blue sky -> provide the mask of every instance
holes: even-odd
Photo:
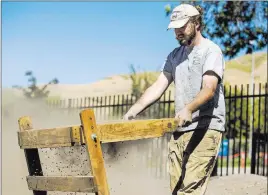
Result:
[[[167,2],[2,2],[2,83],[3,87],[9,87],[16,84],[23,85],[27,85],[27,80],[23,73],[28,70],[32,70],[37,79],[38,83],[45,83],[56,76],[61,83],[70,84],[84,84],[93,82],[112,75],[130,73],[129,65],[133,64],[144,70],[154,71],[159,70],[169,52],[178,46],[174,36],[173,31],[166,31],[169,20],[169,17],[165,17],[164,8]]]
[[[48,2],[3,2],[2,7],[2,72],[2,84],[4,88],[15,84],[26,85],[27,80],[23,73],[28,70],[32,70],[40,83],[44,83],[55,77],[59,79],[60,83],[69,83],[76,84],[93,82],[108,76],[130,72],[129,65],[133,64],[140,67],[143,70],[158,70],[167,54],[177,45],[172,32],[167,32],[168,19],[164,13],[164,7],[167,3],[161,2]]]

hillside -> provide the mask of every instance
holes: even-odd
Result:
[[[129,75],[114,75],[96,82],[88,84],[59,84],[54,86],[50,86],[49,89],[51,91],[50,95],[60,97],[64,99],[71,98],[77,98],[93,96],[119,95],[131,93],[131,80]],[[226,67],[224,81],[225,84],[237,85],[239,86],[242,84],[250,84],[251,80],[251,71],[252,55],[246,55],[226,62]],[[267,54],[263,52],[255,53],[255,83],[263,83],[267,82]],[[155,72],[150,72],[151,78],[156,78],[159,73]],[[169,89],[173,92],[173,85],[171,85]]]
[[[249,55],[249,54],[226,62],[225,78],[224,81],[225,83],[229,83],[233,85],[250,84],[251,84],[251,75],[252,59],[252,55]],[[267,81],[267,53],[261,52],[257,53],[256,52],[254,56],[255,58],[255,73],[254,75],[255,83],[266,83]]]

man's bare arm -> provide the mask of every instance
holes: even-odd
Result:
[[[192,112],[196,111],[199,107],[209,101],[214,95],[219,81],[219,77],[213,72],[212,71],[208,71],[203,75],[202,88],[201,90],[193,101],[187,105],[185,106]]]
[[[149,105],[151,104],[161,97],[161,96],[165,91],[168,87],[172,81],[172,76],[171,74],[164,71],[160,73],[160,74],[156,81],[148,88],[146,90],[143,94],[138,100],[129,110],[126,115],[131,115],[135,116],[139,113]]]

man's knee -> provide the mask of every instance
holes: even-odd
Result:
[[[178,190],[178,195],[185,194],[189,194],[193,195],[197,194],[199,195],[203,193],[201,192],[204,192],[206,188],[208,179],[210,178],[211,172],[215,163],[216,157],[217,156],[212,156],[210,157],[191,157],[186,165],[185,170],[185,175],[183,179],[182,184],[179,191]]]

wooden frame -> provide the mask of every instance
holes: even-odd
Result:
[[[24,150],[29,174],[27,178],[28,189],[33,190],[33,195],[46,195],[48,191],[79,192],[85,192],[94,193],[97,195],[110,195],[106,174],[105,166],[102,152],[101,143],[125,141],[160,137],[168,132],[172,132],[176,125],[175,120],[173,119],[165,119],[128,121],[104,124],[96,124],[95,116],[92,109],[87,109],[80,112],[81,125],[79,125],[68,127],[62,127],[47,129],[33,129],[30,117],[22,117],[18,120],[19,124],[18,141],[20,148]],[[39,157],[38,148],[72,147],[76,145],[86,145],[89,161],[89,165],[92,171],[93,176],[43,176],[42,169]]]

